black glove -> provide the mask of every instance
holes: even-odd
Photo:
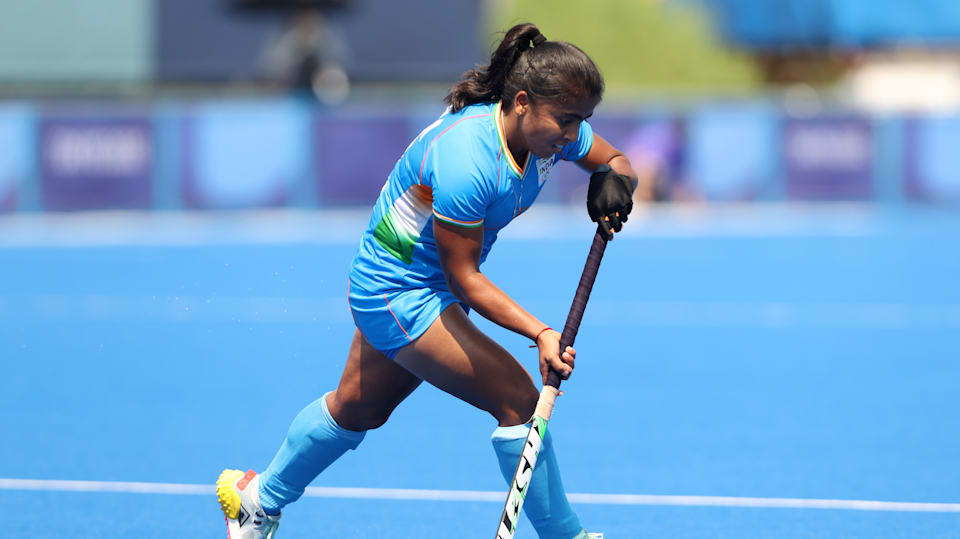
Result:
[[[627,221],[627,217],[632,209],[632,195],[634,187],[631,180],[627,177],[616,173],[607,165],[600,165],[591,176],[588,189],[587,206],[590,219],[597,222],[608,238],[612,238],[612,230],[618,232],[622,229],[622,223]]]

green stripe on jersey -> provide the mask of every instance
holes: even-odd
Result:
[[[432,214],[431,208],[432,202],[432,191],[428,186],[414,185],[409,188],[395,201],[375,228],[374,237],[378,244],[391,254],[407,264],[412,263],[412,253],[424,227]]]

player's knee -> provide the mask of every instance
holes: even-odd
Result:
[[[494,414],[500,426],[509,426],[522,424],[528,421],[533,416],[539,396],[534,386],[530,383],[529,387],[518,388],[503,404]]]
[[[539,394],[534,387],[531,386],[529,390],[524,393],[522,404],[520,408],[520,414],[525,422],[532,418],[535,412],[537,403],[539,398]]]
[[[363,416],[361,416],[357,424],[359,428],[350,430],[371,430],[376,429],[384,425],[389,418],[390,414],[389,412],[384,412],[378,413],[374,411]]]
[[[331,414],[338,425],[347,430],[360,431],[372,430],[380,427],[384,425],[390,417],[392,409],[384,409],[379,406],[373,406],[367,403],[351,401],[339,401],[336,407],[336,413],[331,409]]]

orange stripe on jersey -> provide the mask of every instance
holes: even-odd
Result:
[[[432,203],[433,199],[432,191],[431,187],[417,184],[419,185],[412,185],[408,190],[409,193],[419,201],[428,205]]]
[[[500,165],[503,152],[502,146],[498,151],[497,162],[497,192],[499,192],[500,183],[501,171]]]
[[[506,155],[512,172],[521,178],[525,171],[526,167],[530,160],[530,152],[528,152],[523,168],[518,165],[509,149],[505,135],[505,128],[502,122],[502,102],[498,102],[494,110],[495,118],[495,124],[502,152]]]
[[[470,228],[477,227],[483,224],[483,219],[475,221],[465,221],[445,216],[441,214],[435,210],[433,210],[434,216],[439,218],[444,221],[454,224]]]

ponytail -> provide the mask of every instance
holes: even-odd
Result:
[[[548,41],[536,26],[530,23],[522,23],[509,29],[487,64],[466,71],[444,99],[454,113],[469,105],[511,99],[521,90],[525,90],[532,98],[565,99],[602,96],[604,83],[597,67],[583,51],[570,43]]]
[[[456,83],[444,100],[451,108],[452,112],[456,112],[471,104],[495,101],[501,98],[507,77],[523,52],[534,46],[544,43],[546,39],[535,25],[523,22],[509,29],[500,44],[491,56],[490,61],[486,66],[479,66],[464,73],[458,83]]]

